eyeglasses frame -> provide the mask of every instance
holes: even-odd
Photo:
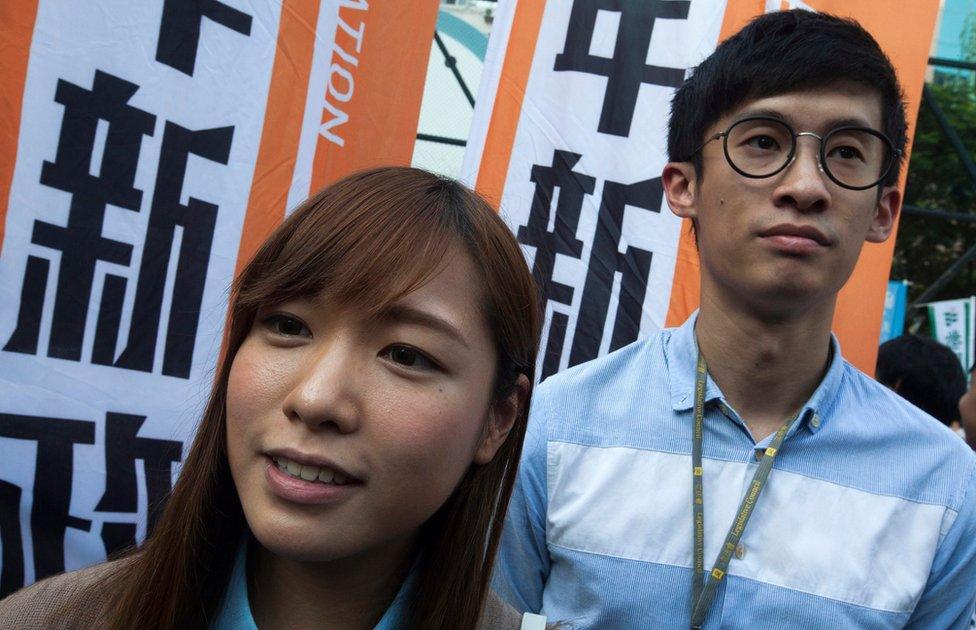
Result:
[[[763,179],[777,175],[790,166],[796,157],[797,145],[797,139],[802,136],[808,136],[816,138],[820,144],[818,155],[818,167],[829,179],[839,186],[851,190],[867,190],[883,182],[889,173],[892,167],[903,152],[895,147],[893,142],[883,133],[869,127],[851,125],[838,127],[831,130],[823,136],[811,131],[797,132],[786,121],[770,116],[748,116],[733,122],[724,132],[717,132],[703,142],[691,155],[697,154],[709,143],[720,138],[723,138],[723,150],[726,160],[730,167],[742,176],[753,179]],[[852,186],[839,181],[830,171],[826,163],[825,149],[827,140],[835,133],[850,130],[864,131],[879,138],[888,146],[889,152],[888,161],[877,180],[867,186]],[[755,120],[762,120],[775,122],[785,127],[792,134],[792,144],[790,152],[784,164],[773,172],[763,175],[754,175],[743,171],[736,165],[729,154],[728,143],[729,135],[736,125]]]

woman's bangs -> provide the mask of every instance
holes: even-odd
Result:
[[[441,269],[449,246],[458,239],[437,199],[420,191],[415,194],[387,185],[353,192],[345,187],[328,188],[326,194],[314,197],[296,211],[271,238],[242,276],[239,291],[239,304],[253,310],[273,304],[327,294],[328,298],[360,311],[366,316],[374,315],[396,300],[420,287]]]

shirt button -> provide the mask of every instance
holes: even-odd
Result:
[[[763,449],[756,449],[754,452],[755,457],[756,461],[760,461],[762,458],[764,454],[765,450]]]
[[[814,414],[812,418],[811,419],[810,423],[812,427],[817,428],[820,426],[821,422],[820,416],[818,414]]]
[[[735,548],[734,554],[736,558],[741,560],[744,556],[746,552],[744,545],[740,543]]]

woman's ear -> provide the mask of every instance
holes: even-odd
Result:
[[[527,377],[523,374],[518,377],[512,392],[508,397],[493,404],[489,412],[483,436],[472,461],[477,464],[486,464],[492,461],[497,452],[504,443],[520,413],[527,406],[530,385]]]

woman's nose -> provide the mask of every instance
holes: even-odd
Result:
[[[309,356],[307,362],[299,367],[295,383],[283,400],[283,411],[289,419],[305,423],[312,431],[330,427],[342,433],[351,433],[359,427],[359,399],[357,387],[360,374],[359,355],[353,342],[339,335],[321,341],[319,346]]]

